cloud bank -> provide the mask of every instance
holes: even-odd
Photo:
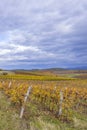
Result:
[[[68,0],[43,0],[45,1],[39,0],[8,0],[4,0],[0,2],[0,67],[8,69],[17,68],[21,69],[22,68],[28,69],[37,68],[59,67],[69,68],[86,66],[87,67],[87,15],[87,2],[86,0],[80,1],[82,0],[74,0],[76,1]]]

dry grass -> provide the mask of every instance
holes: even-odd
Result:
[[[19,118],[19,114],[15,108],[16,107],[12,107],[12,106],[8,99],[0,92],[0,130],[87,130],[87,120],[84,116],[80,118],[76,117],[73,119],[74,121],[72,124],[64,123],[61,122],[57,119],[49,115],[42,115],[44,114],[37,116],[39,117],[34,116],[36,115],[36,109],[37,108],[33,108],[36,107],[37,106],[30,106],[29,109],[31,109],[31,116],[33,117],[31,121],[31,119],[24,119],[20,120]],[[32,109],[31,107],[32,107],[33,107]]]
[[[74,119],[74,127],[77,128],[81,129],[82,130],[87,130],[87,122],[86,121],[87,119],[83,120],[75,118]]]

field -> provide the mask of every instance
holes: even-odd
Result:
[[[14,73],[8,74],[0,75],[0,100],[1,98],[0,107],[0,120],[1,124],[0,125],[0,129],[5,130],[9,130],[7,129],[14,130],[53,130],[51,129],[60,130],[86,130],[87,128],[86,121],[87,123],[87,78],[82,78],[81,80],[80,74],[78,74],[79,76],[80,77],[76,78],[72,76],[74,78],[71,78],[72,73],[68,73],[68,77],[65,73],[65,76],[60,74],[61,75],[57,75],[53,73],[49,73],[48,71],[44,73],[40,72],[39,73],[33,72],[32,73],[28,72],[27,74],[23,72],[22,73],[18,73],[12,74]],[[22,117],[20,119],[20,115],[22,108],[24,109]],[[25,101],[25,97],[26,99],[28,101]],[[82,75],[84,75],[83,72]]]

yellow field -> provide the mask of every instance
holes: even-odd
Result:
[[[5,75],[0,75],[0,79],[9,79],[13,80],[11,79],[18,80],[33,80],[46,81],[51,81],[64,80],[71,80],[75,78],[72,78],[62,76],[50,75],[42,75],[44,74],[40,75],[32,75],[28,74],[30,75],[24,74],[9,74]]]
[[[0,90],[2,90],[7,96],[11,101],[14,104],[20,107],[24,104],[24,98],[27,91],[30,85],[32,88],[31,92],[29,96],[29,99],[30,101],[39,105],[43,108],[43,110],[51,112],[54,115],[59,118],[63,120],[68,119],[72,117],[75,111],[79,112],[80,113],[87,113],[86,109],[87,105],[87,80],[71,80],[47,81],[36,81],[32,80],[28,81],[20,80],[12,80],[6,79],[8,80],[1,80],[0,83]],[[61,96],[62,93],[62,98]],[[61,109],[61,114],[60,112]]]

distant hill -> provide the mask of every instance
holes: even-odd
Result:
[[[60,68],[47,68],[49,69],[44,69],[42,70],[47,70],[58,71],[63,71],[68,69]]]
[[[59,76],[68,77],[79,78],[83,79],[87,79],[87,70],[82,69],[84,70],[76,69],[71,69],[57,68],[48,68],[46,69],[33,69],[29,70],[21,69],[9,70],[5,70],[1,69],[0,71],[0,75],[13,74],[25,75],[38,76],[50,76],[48,75],[53,76],[57,76],[61,77]]]
[[[79,75],[83,77],[84,77],[84,73],[86,78],[87,76],[86,77],[87,73],[87,70],[82,69],[84,70],[77,69],[76,68],[74,69],[57,68],[48,68],[46,69],[32,69],[28,70],[22,69],[18,69],[7,71],[5,71],[1,69],[0,74],[6,73],[10,74],[11,73],[17,74],[32,75],[40,76],[45,75],[49,75],[64,76],[70,76],[77,77]]]
[[[87,70],[87,66],[83,66],[79,67],[75,67],[69,69],[73,70]]]
[[[0,69],[0,71],[3,71],[3,69]]]
[[[21,74],[30,75],[35,75],[39,76],[44,75],[54,75],[58,76],[67,75],[72,75],[83,74],[87,74],[87,71],[85,70],[71,70],[60,68],[49,68],[45,69],[38,69],[26,70],[22,69],[18,70],[10,70],[17,74]]]

